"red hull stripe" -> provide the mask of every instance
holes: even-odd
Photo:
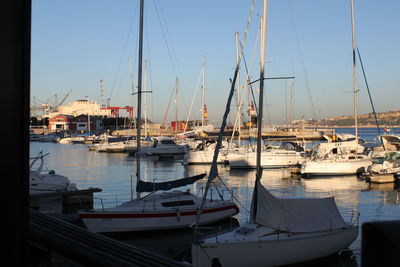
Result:
[[[150,218],[171,217],[175,217],[177,216],[177,212],[160,213],[136,213],[132,214],[128,213],[93,213],[87,212],[89,213],[84,213],[80,214],[80,218],[85,219],[101,219],[134,218]],[[211,209],[203,210],[202,214],[212,213],[231,209],[235,209],[235,214],[239,213],[239,208],[235,205],[231,205],[229,206],[228,206],[216,208]],[[180,216],[187,216],[196,215],[198,211],[194,210],[192,211],[180,212]]]

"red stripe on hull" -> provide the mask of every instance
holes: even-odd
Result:
[[[149,218],[172,217],[176,217],[178,213],[167,212],[165,213],[138,213],[134,214],[126,213],[88,213],[80,214],[80,218],[85,219],[102,219],[125,218]],[[222,207],[204,210],[203,210],[202,214],[204,214],[222,211],[231,209],[235,209],[235,215],[239,212],[239,208],[235,205],[231,205],[231,206]],[[197,210],[193,210],[195,211],[186,211],[180,212],[180,216],[188,216],[195,215],[197,214]]]

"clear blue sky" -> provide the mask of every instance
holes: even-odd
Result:
[[[32,57],[31,94],[44,102],[56,94],[60,100],[68,91],[73,90],[66,102],[86,98],[98,102],[100,98],[99,80],[104,79],[105,98],[110,98],[113,106],[132,105],[128,57],[132,58],[135,83],[137,79],[137,44],[139,13],[138,0],[78,0],[33,0],[32,29]],[[211,0],[195,1],[173,0],[145,0],[145,29],[144,58],[149,61],[148,76],[148,89],[154,92],[148,96],[148,112],[150,119],[162,122],[177,75],[181,81],[180,100],[181,119],[186,119],[201,69],[202,56],[206,56],[206,99],[210,120],[221,121],[235,64],[235,31],[243,36],[251,1],[235,0]],[[266,77],[295,76],[294,95],[294,118],[299,119],[303,115],[307,118],[313,117],[308,85],[317,118],[349,114],[353,112],[352,78],[350,0],[269,0],[266,58]],[[399,50],[400,38],[400,0],[355,0],[356,36],[377,111],[398,110],[400,101],[400,54]],[[273,123],[282,123],[288,113],[285,97],[289,98],[289,82],[282,81],[267,81],[266,98],[269,116]],[[249,66],[256,42],[262,4],[262,0],[257,0],[246,46],[245,56]],[[370,106],[361,71],[358,63],[358,80],[360,113],[372,112]],[[259,55],[257,51],[251,67],[254,78],[258,76]],[[191,117],[200,119],[199,92]],[[172,102],[167,120],[174,120],[174,102]],[[243,64],[241,70],[242,82],[245,75]]]

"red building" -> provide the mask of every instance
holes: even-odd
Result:
[[[67,131],[65,130],[74,131],[98,131],[104,129],[103,125],[102,120],[96,117],[83,114],[76,117],[71,116],[67,115],[58,115],[54,117],[49,119],[49,123],[48,128],[51,131]]]

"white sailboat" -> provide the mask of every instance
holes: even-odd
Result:
[[[206,140],[201,140],[194,149],[190,149],[185,156],[183,163],[188,165],[195,164],[211,164],[213,161],[214,151],[216,147],[216,143],[214,141]],[[228,142],[223,142],[220,151],[221,152],[218,156],[216,163],[219,164],[225,164],[227,161],[227,155],[233,149],[228,149],[229,145]]]
[[[353,175],[362,173],[366,168],[372,164],[372,160],[371,157],[364,154],[360,154],[355,150],[348,151],[351,154],[343,153],[339,153],[336,147],[337,151],[333,150],[322,158],[320,157],[312,158],[304,162],[301,168],[301,174],[305,177],[324,175]],[[355,133],[355,142],[358,142],[358,106],[357,95],[356,64],[356,58],[355,53],[356,49],[356,45],[354,29],[354,0],[351,0],[352,35],[353,68],[353,81],[354,103]]]
[[[139,57],[137,121],[137,149],[140,152],[136,154],[137,182],[136,190],[137,194],[137,199],[128,201],[116,207],[97,209],[79,212],[80,217],[84,223],[88,230],[95,232],[110,233],[183,228],[189,227],[197,221],[199,213],[203,214],[200,224],[207,224],[228,218],[238,213],[239,209],[232,201],[220,200],[205,200],[192,194],[188,191],[166,191],[169,190],[191,184],[204,177],[205,174],[164,182],[156,183],[146,182],[142,181],[140,175],[141,139],[141,110],[142,66],[143,32],[144,0],[140,0],[140,4]],[[141,197],[141,192],[151,192],[147,196]],[[165,191],[161,193],[155,193],[160,190]]]
[[[289,167],[300,166],[305,162],[306,158],[305,152],[301,151],[296,151],[295,147],[290,148],[281,146],[283,147],[266,149],[261,152],[261,168],[269,169],[270,168],[280,168]],[[229,163],[231,169],[239,168],[243,169],[256,168],[257,164],[257,156],[255,151],[251,149],[246,151],[242,150],[227,154],[227,159]]]
[[[284,199],[273,196],[261,183],[262,172],[261,163],[261,135],[264,77],[264,55],[267,6],[267,0],[264,0],[264,4],[262,20],[260,88],[258,129],[257,148],[257,172],[252,201],[250,218],[251,222],[231,231],[201,240],[192,245],[192,262],[193,266],[253,266],[275,266],[293,264],[312,260],[337,253],[352,243],[358,235],[358,225],[346,223],[341,216],[333,198],[311,199],[306,198],[298,199]]]

